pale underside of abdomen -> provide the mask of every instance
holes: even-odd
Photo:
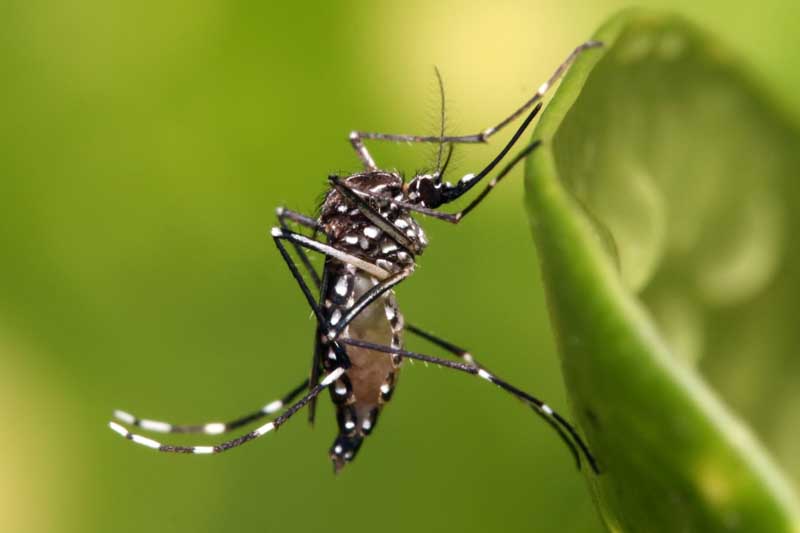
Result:
[[[358,428],[362,427],[363,421],[375,408],[380,406],[390,396],[399,371],[398,363],[388,354],[351,346],[346,347],[352,366],[347,372],[352,386],[358,420]],[[344,336],[386,346],[401,347],[402,320],[397,309],[393,290],[366,307],[351,323]],[[356,299],[374,285],[374,279],[369,275],[358,273],[355,280],[355,291]]]

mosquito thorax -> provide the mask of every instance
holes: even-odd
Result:
[[[372,263],[390,272],[395,272],[414,263],[415,256],[421,253],[428,243],[427,238],[423,230],[410,214],[409,210],[399,204],[412,200],[408,196],[408,186],[399,174],[381,170],[350,175],[341,181],[355,191],[369,195],[369,203],[377,212],[383,220],[379,221],[371,220],[351,199],[347,198],[334,188],[329,190],[321,207],[319,220],[333,245],[340,247],[349,253]],[[381,229],[385,222],[394,226],[409,240],[412,246],[403,246]]]

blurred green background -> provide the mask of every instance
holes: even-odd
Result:
[[[215,458],[158,455],[120,440],[105,425],[113,407],[161,420],[196,422],[227,418],[257,407],[294,385],[307,374],[314,322],[268,235],[277,204],[312,213],[329,173],[359,168],[345,136],[351,129],[435,133],[439,103],[432,66],[438,64],[446,82],[450,132],[470,133],[493,123],[529,95],[575,45],[585,39],[624,2],[350,2],[275,6],[257,2],[197,1],[137,3],[5,1],[0,7],[0,444],[0,531],[318,531],[323,530],[600,531],[587,491],[560,442],[516,402],[474,379],[421,365],[407,365],[397,393],[356,462],[335,478],[326,454],[335,431],[330,407],[323,401],[313,432],[300,416],[271,437]],[[431,247],[397,295],[408,319],[468,348],[498,372],[568,413],[522,200],[522,181],[516,174],[461,226],[427,221]],[[791,116],[800,119],[799,5],[788,2],[689,2],[649,3],[680,11],[721,37],[744,58]],[[373,153],[382,165],[412,172],[434,161],[431,148],[373,146]],[[468,173],[492,156],[507,134],[489,146],[456,151],[456,172]],[[412,338],[409,347],[438,353]]]

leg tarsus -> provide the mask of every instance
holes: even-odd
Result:
[[[210,435],[223,434],[256,421],[262,418],[276,413],[292,401],[304,390],[308,387],[309,380],[307,379],[282,397],[266,404],[261,409],[227,422],[209,422],[204,424],[190,425],[182,425],[147,419],[141,419],[127,412],[118,410],[114,411],[113,417],[120,422],[148,431],[163,433],[205,434]]]
[[[261,437],[266,434],[276,430],[314,398],[338,379],[345,372],[345,368],[339,367],[328,374],[318,385],[313,388],[302,398],[289,407],[285,412],[270,422],[259,427],[252,431],[238,437],[216,445],[190,446],[164,444],[140,435],[131,433],[127,429],[115,422],[109,422],[110,428],[123,437],[136,443],[161,452],[192,454],[216,454],[224,452]]]
[[[489,138],[519,117],[528,109],[540,101],[546,92],[556,83],[579,54],[588,49],[602,46],[602,42],[590,40],[576,47],[543,84],[541,84],[534,95],[497,124],[472,135],[448,136],[441,135],[435,136],[429,136],[377,133],[358,131],[351,132],[350,140],[367,170],[377,170],[376,165],[364,146],[363,141],[367,139],[392,142],[421,143],[486,143]]]

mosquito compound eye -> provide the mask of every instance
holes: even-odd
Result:
[[[432,208],[436,208],[442,204],[442,197],[439,184],[434,183],[433,179],[426,177],[417,179],[416,190],[419,196],[420,201],[425,207]]]

